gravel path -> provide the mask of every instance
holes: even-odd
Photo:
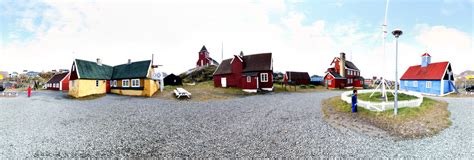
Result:
[[[323,157],[360,157],[364,158],[385,157],[403,157],[474,158],[474,105],[473,98],[438,98],[449,102],[449,109],[452,113],[453,125],[436,136],[417,140],[396,141],[389,138],[377,138],[350,131],[333,128],[324,121],[320,106],[323,99],[338,95],[341,92],[333,92],[278,94],[259,95],[222,101],[202,102],[177,101],[109,95],[95,100],[71,100],[56,92],[41,92],[28,99],[24,95],[14,98],[0,98],[0,158],[63,157],[146,157],[150,156],[187,157],[271,157],[279,156],[290,157],[312,156]]]

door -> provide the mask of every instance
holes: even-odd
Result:
[[[227,87],[227,81],[225,77],[222,77],[221,79],[221,83],[222,87],[225,87],[223,88]]]
[[[110,80],[106,80],[106,92],[109,93],[110,93],[111,88],[110,84]]]

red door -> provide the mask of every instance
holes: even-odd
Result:
[[[106,80],[106,92],[109,93],[110,93],[111,88],[110,87],[110,80]]]

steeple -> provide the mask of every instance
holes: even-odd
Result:
[[[424,53],[422,56],[422,60],[421,67],[427,67],[431,62],[431,57],[428,53]]]
[[[201,52],[206,51],[207,53],[207,49],[204,44],[202,48],[200,51]]]

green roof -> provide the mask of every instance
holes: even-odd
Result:
[[[146,78],[148,73],[148,70],[150,66],[151,61],[149,60],[144,61],[134,62],[130,64],[124,64],[116,66],[113,67],[113,71],[112,78],[110,79],[115,79],[134,78]]]
[[[113,71],[113,67],[107,65],[101,64],[103,65],[99,65],[95,62],[92,62],[84,60],[76,59],[76,62],[75,60],[78,69],[80,78],[83,79],[98,79],[103,80],[110,79],[112,76]]]
[[[146,78],[147,76],[151,61],[150,60],[135,62],[128,64],[124,64],[112,67],[113,66],[103,65],[105,64],[99,65],[95,62],[86,61],[84,60],[76,59],[77,70],[79,71],[80,79],[97,79],[104,80],[115,79],[138,78]]]

